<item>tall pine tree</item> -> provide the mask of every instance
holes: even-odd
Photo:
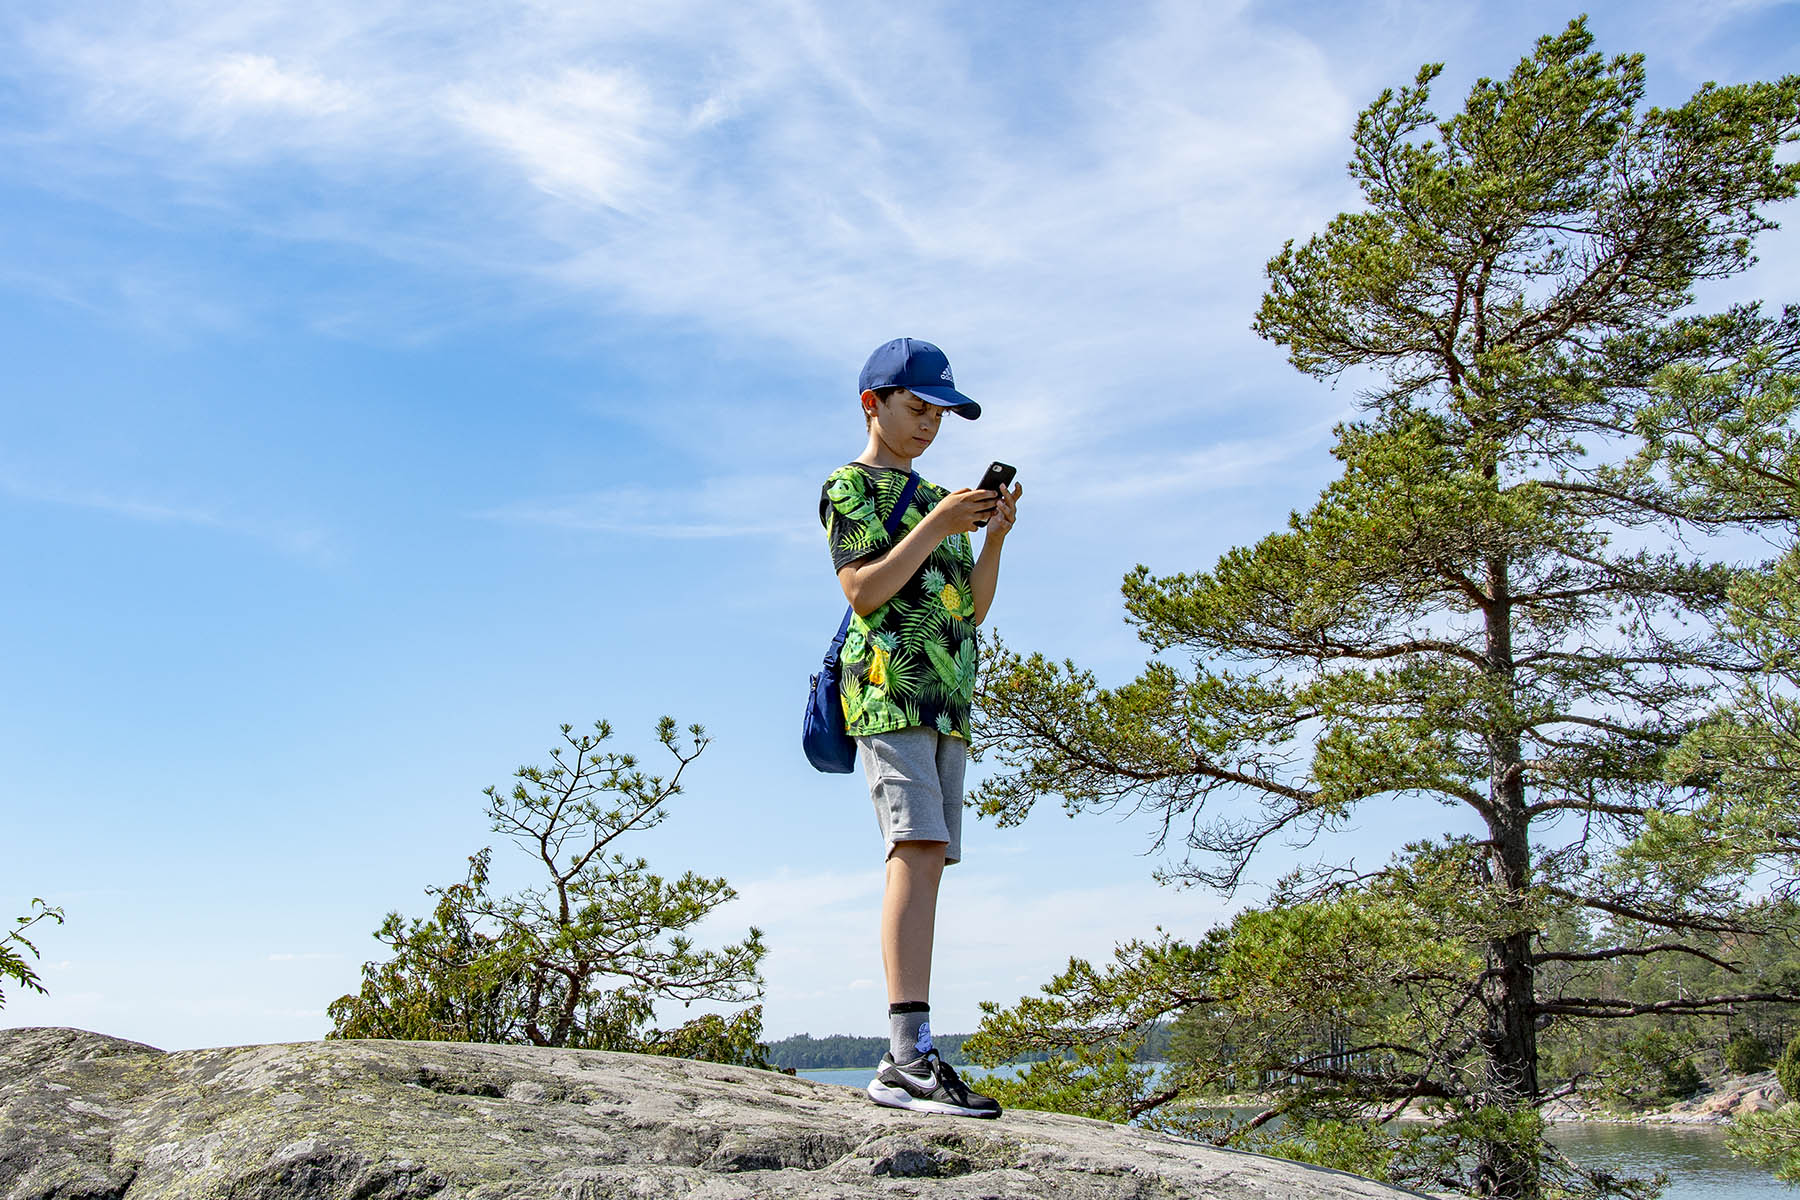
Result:
[[[1367,379],[1362,417],[1336,431],[1342,474],[1288,529],[1226,554],[1209,573],[1157,576],[1141,566],[1123,582],[1128,618],[1158,655],[1132,684],[1108,690],[1079,668],[991,645],[979,704],[1000,765],[977,797],[984,812],[1014,822],[1048,794],[1076,810],[1135,805],[1188,850],[1173,876],[1231,889],[1269,840],[1332,831],[1372,797],[1416,797],[1422,834],[1435,804],[1466,809],[1482,833],[1422,840],[1373,875],[1326,869],[1284,882],[1277,907],[1247,915],[1204,943],[1127,946],[1111,971],[1072,970],[1041,999],[989,1017],[987,1050],[1053,1043],[1110,1007],[1131,1025],[1179,1011],[1206,1011],[1224,1046],[1213,1063],[1256,1063],[1259,1077],[1357,1106],[1433,1098],[1457,1116],[1470,1171],[1439,1163],[1438,1183],[1523,1200],[1548,1194],[1534,1114],[1547,1095],[1573,1082],[1542,1078],[1537,1037],[1548,1024],[1723,1009],[1756,992],[1639,1001],[1585,991],[1582,963],[1706,954],[1691,935],[1750,929],[1754,914],[1741,904],[1743,860],[1688,862],[1677,845],[1623,852],[1654,817],[1693,805],[1693,789],[1665,781],[1665,760],[1718,684],[1755,668],[1741,645],[1712,636],[1736,571],[1687,553],[1676,535],[1727,518],[1642,462],[1639,420],[1672,369],[1712,372],[1760,347],[1800,345],[1800,321],[1749,305],[1698,313],[1695,287],[1746,269],[1770,204],[1793,196],[1800,173],[1778,153],[1800,133],[1800,80],[1701,89],[1677,109],[1645,108],[1641,56],[1602,57],[1579,20],[1498,79],[1477,81],[1459,112],[1441,122],[1429,108],[1435,65],[1360,114],[1349,168],[1365,204],[1273,258],[1255,328],[1311,377]],[[1179,1083],[1125,1104],[1140,1113],[1182,1098]]]

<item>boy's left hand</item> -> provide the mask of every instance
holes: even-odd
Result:
[[[1022,485],[1014,484],[1010,492],[1004,489],[999,490],[998,507],[986,526],[986,535],[988,539],[1003,538],[1016,522],[1016,504],[1022,493]]]

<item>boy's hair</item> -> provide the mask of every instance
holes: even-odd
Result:
[[[908,390],[901,386],[886,386],[872,389],[877,398],[877,403],[884,403],[895,394]],[[865,429],[872,425],[873,417],[872,411],[865,409]]]

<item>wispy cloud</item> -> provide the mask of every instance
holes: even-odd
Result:
[[[680,401],[667,429],[677,451],[751,443],[785,388],[829,363],[847,373],[876,342],[900,332],[938,339],[973,393],[993,398],[981,435],[1046,480],[1082,474],[1106,504],[1243,477],[1294,438],[1281,425],[1316,419],[1317,396],[1247,331],[1269,255],[1356,201],[1341,167],[1356,109],[1457,38],[1491,37],[1495,18],[1470,5],[1444,15],[1413,0],[1286,21],[1261,6],[1150,0],[1090,20],[1074,10],[1018,27],[986,29],[964,9],[856,1],[747,9],[713,0],[590,6],[511,0],[483,12],[382,0],[321,0],[302,9],[273,0],[198,0],[177,7],[47,6],[0,21],[38,103],[5,142],[15,176],[163,228],[235,231],[268,242],[325,246],[392,267],[279,296],[213,262],[202,295],[172,305],[101,251],[51,268],[26,253],[10,270],[14,286],[48,288],[72,303],[142,312],[145,323],[296,320],[342,337],[439,337],[500,307],[569,312],[628,357],[639,333],[702,330],[709,353],[757,362],[769,406]],[[785,531],[650,490],[522,498],[485,515],[571,529],[691,538]],[[1530,42],[1467,48],[1465,68],[1498,71]],[[823,423],[774,448],[777,468],[819,454]],[[1173,430],[1198,450],[1155,469],[1141,447]],[[903,72],[868,66],[869,45],[921,48]],[[1261,385],[1261,404],[1238,406],[1212,379]],[[1733,14],[1766,7],[1766,0],[1736,0]]]
[[[20,501],[80,509],[132,521],[201,528],[246,537],[272,545],[284,553],[302,559],[327,560],[333,555],[331,540],[323,531],[315,528],[282,525],[236,515],[213,508],[172,503],[160,499],[51,482],[28,476],[0,463],[0,493]]]
[[[1300,177],[1339,137],[1353,107],[1323,68],[1323,50],[1295,31],[1262,27],[1249,9],[1166,4],[1122,14],[1100,40],[1047,21],[1034,29],[1061,61],[1054,101],[1037,72],[974,70],[956,14],[861,4],[823,8],[802,4],[752,15],[720,3],[630,7],[621,21],[523,1],[485,27],[457,13],[388,3],[321,3],[301,13],[280,4],[190,5],[154,16],[61,12],[24,27],[31,68],[63,101],[43,117],[33,153],[93,151],[90,165],[242,226],[334,237],[319,204],[353,245],[417,246],[437,261],[592,298],[607,310],[694,318],[733,337],[769,336],[834,359],[898,321],[973,332],[1009,352],[1055,329],[1102,346],[1109,329],[1130,328],[1140,347],[1205,336],[1193,287],[1248,243],[1262,244],[1310,206]],[[313,211],[271,215],[252,162],[312,175]],[[869,42],[937,48],[899,78],[858,67]],[[1082,409],[1084,388],[1116,372],[1116,359],[1069,357],[1062,403]]]
[[[309,117],[322,117],[344,112],[356,102],[356,95],[348,86],[306,69],[285,66],[267,54],[238,53],[226,56],[204,72],[204,88],[212,108],[224,112],[274,111]]]
[[[654,196],[650,158],[656,147],[644,131],[653,107],[646,89],[628,69],[597,71],[569,66],[550,77],[530,78],[505,94],[468,88],[457,91],[452,111],[462,127],[509,158],[533,188],[577,208],[595,205],[619,211],[641,210]]]
[[[625,534],[657,538],[695,539],[764,536],[799,541],[816,541],[820,535],[818,523],[809,519],[809,505],[815,503],[819,482],[794,476],[747,475],[708,479],[665,488],[635,486],[606,489],[558,498],[522,500],[476,514],[479,518],[537,525],[584,533]]]
[[[586,492],[520,496],[481,517],[601,535],[810,538],[821,448],[859,440],[853,416],[830,422],[793,385],[830,367],[847,380],[870,346],[899,332],[940,341],[974,395],[993,398],[978,435],[933,456],[933,478],[974,478],[980,454],[1025,464],[1039,488],[1094,482],[1091,501],[1121,506],[1154,492],[1221,486],[1261,449],[1280,408],[1233,409],[1200,378],[1286,374],[1273,353],[1243,364],[1263,258],[1341,206],[1341,142],[1356,106],[1319,40],[1240,5],[1141,4],[1093,26],[1072,16],[1033,23],[1029,54],[990,64],[961,9],[801,3],[753,11],[715,1],[585,7],[511,0],[485,20],[391,0],[324,0],[303,12],[271,0],[201,2],[170,11],[45,9],[19,26],[26,67],[47,97],[14,169],[44,188],[116,208],[149,225],[233,230],[261,241],[323,247],[398,267],[285,294],[208,263],[212,302],[185,282],[172,303],[124,282],[105,254],[60,255],[54,270],[25,253],[15,281],[58,280],[64,302],[124,310],[140,326],[293,320],[347,338],[433,338],[506,305],[574,311],[630,357],[634,331],[702,330],[709,353],[755,364],[728,405],[712,394],[679,399],[657,429],[664,446],[717,478],[697,488],[669,473]],[[1231,443],[1189,459],[1145,462],[1144,431],[1172,428],[1186,441]],[[721,446],[793,476],[750,500],[758,481],[728,478]],[[867,69],[869,44],[931,48],[902,72]]]
[[[1130,502],[1153,498],[1166,500],[1188,494],[1226,490],[1264,482],[1271,470],[1321,446],[1336,421],[1349,412],[1325,422],[1314,422],[1271,436],[1215,442],[1190,451],[1146,452],[1118,458],[1107,473],[1070,479],[1066,491],[1071,499],[1102,499],[1114,502]]]

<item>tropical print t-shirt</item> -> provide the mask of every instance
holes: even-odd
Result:
[[[974,562],[969,536],[959,533],[943,540],[914,575],[882,606],[863,617],[853,613],[841,655],[840,681],[847,731],[851,736],[868,736],[922,725],[967,740],[977,661],[977,636],[971,580]],[[821,490],[820,517],[826,529],[835,572],[848,564],[879,555],[901,539],[948,494],[922,478],[895,534],[890,539],[884,526],[907,483],[908,471],[850,463],[832,473]]]

